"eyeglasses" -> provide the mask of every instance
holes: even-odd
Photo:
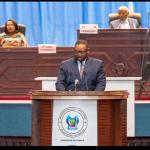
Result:
[[[79,54],[83,55],[87,53],[87,51],[77,51],[75,50],[76,55],[77,54]]]

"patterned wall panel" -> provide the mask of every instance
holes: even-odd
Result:
[[[57,51],[56,54],[38,54],[38,47],[30,47],[28,48],[0,48],[0,96],[9,95],[26,95],[30,90],[37,89],[41,89],[41,81],[35,81],[34,78],[39,77],[53,77],[57,76],[58,69],[61,61],[74,56],[73,55],[74,47],[57,47]],[[91,35],[87,34],[79,34],[78,30],[78,38],[85,39],[88,41],[90,48],[90,56],[100,59],[104,60],[104,67],[107,77],[141,77],[141,64],[142,60],[143,52],[145,48],[145,38],[146,30],[142,29],[138,30],[116,30],[110,30],[102,29],[96,34]],[[136,89],[135,94],[138,95],[139,87],[139,81],[135,82]],[[146,89],[146,93],[150,91],[150,86],[149,82],[145,85]]]

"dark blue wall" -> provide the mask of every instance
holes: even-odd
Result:
[[[32,114],[31,109],[31,105],[29,104],[0,104],[0,136],[31,136],[32,126],[31,125],[31,118]]]
[[[0,136],[31,136],[32,126],[32,109],[30,104],[0,104]],[[150,104],[135,104],[135,136],[150,136]]]
[[[135,104],[135,136],[150,136],[150,104]]]

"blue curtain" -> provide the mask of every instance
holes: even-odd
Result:
[[[59,46],[73,46],[77,38],[76,30],[78,29],[80,24],[85,24],[89,23],[98,24],[100,28],[109,28],[108,21],[108,17],[109,13],[117,12],[118,8],[122,5],[129,6],[129,2],[122,2],[124,1],[116,2],[104,2],[100,2],[0,2],[0,25],[4,24],[8,19],[13,19],[20,23],[24,24],[26,27],[26,37],[28,42],[30,46],[36,46],[43,43],[55,43]],[[133,4],[134,8],[134,12],[139,12],[142,16],[142,24],[143,28],[147,28],[149,25],[148,13],[150,10],[150,2],[146,2],[134,1]]]

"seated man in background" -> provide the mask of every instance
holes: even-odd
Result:
[[[80,40],[75,43],[75,48],[74,50],[75,56],[69,59],[62,62],[61,63],[59,70],[59,73],[56,84],[56,90],[61,91],[75,91],[73,90],[82,91],[102,91],[105,89],[106,83],[106,79],[105,74],[103,68],[103,61],[98,59],[93,59],[95,58],[88,57],[89,51],[89,49],[87,41],[83,40]]]
[[[10,19],[5,23],[4,32],[0,34],[0,46],[3,47],[27,47],[27,42],[24,35],[22,33],[18,32],[18,26],[16,22],[16,21]]]
[[[111,21],[110,24],[110,28],[113,29],[133,29],[140,28],[140,26],[137,19],[127,17],[129,16],[129,11],[127,7],[125,6],[121,6],[120,8],[119,6],[118,13],[119,19]]]

